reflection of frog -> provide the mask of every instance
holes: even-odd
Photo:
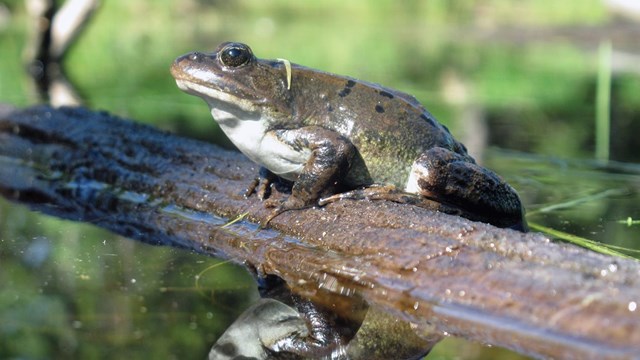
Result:
[[[282,210],[295,209],[316,204],[320,197],[373,184],[391,184],[401,189],[462,210],[465,216],[502,227],[525,228],[521,203],[515,191],[494,173],[476,164],[463,147],[413,96],[377,85],[292,64],[285,60],[264,60],[256,58],[248,46],[240,43],[224,43],[212,54],[191,53],[177,59],[171,69],[179,87],[185,91],[203,98],[209,105],[214,118],[233,143],[252,160],[280,177],[294,182],[291,195],[278,207]]]
[[[343,308],[342,316],[335,314],[335,307],[343,307],[333,302],[331,309],[319,307],[311,302],[291,293],[282,280],[274,276],[267,276],[260,281],[263,298],[244,312],[225,332],[211,349],[209,356],[209,360],[253,359],[257,360],[274,359],[320,359],[343,360],[422,359],[441,338],[442,334],[426,327],[418,330],[409,323],[373,307],[368,308],[357,298],[349,302],[348,310]]]

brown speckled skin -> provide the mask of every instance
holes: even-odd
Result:
[[[421,195],[483,213],[485,219],[492,213],[496,218],[507,217],[510,224],[514,219],[522,220],[523,213],[519,198],[513,189],[492,172],[475,164],[462,145],[412,96],[368,82],[291,64],[291,81],[288,88],[286,67],[282,61],[257,59],[246,45],[237,43],[223,43],[211,54],[193,53],[177,58],[172,67],[172,74],[178,80],[184,80],[220,90],[243,100],[248,100],[270,118],[267,130],[281,134],[283,130],[310,129],[330,130],[340,139],[345,139],[355,147],[353,154],[337,158],[341,164],[327,162],[315,165],[315,174],[302,173],[296,182],[292,196],[299,199],[297,203],[315,203],[320,195],[327,195],[321,189],[338,182],[342,187],[351,188],[376,183],[393,185],[404,189],[413,163],[419,158],[424,168],[429,170],[429,177],[418,181]],[[230,46],[235,46],[245,51],[247,62],[237,67],[225,66],[220,54]],[[291,146],[319,146],[318,137],[311,131],[301,131],[300,142]],[[453,167],[446,163],[451,157],[456,163]],[[500,226],[505,226],[505,221],[492,222]],[[326,167],[329,174],[317,169]],[[424,157],[429,153],[437,158]],[[321,146],[332,146],[326,142]]]
[[[465,155],[469,161],[474,162],[466,153],[463,146],[454,139],[413,97],[373,84],[294,65],[292,69],[292,84],[291,89],[295,94],[293,105],[296,124],[321,126],[333,130],[350,139],[363,159],[373,182],[394,184],[402,189],[405,185],[412,163],[426,150],[436,146],[445,148]]]

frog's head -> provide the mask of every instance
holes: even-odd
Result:
[[[264,118],[264,116],[277,117],[290,113],[290,103],[291,97],[285,64],[279,61],[263,60],[256,58],[249,46],[241,43],[231,42],[224,42],[212,53],[205,53],[195,52],[184,55],[176,59],[171,68],[171,72],[176,81],[179,88],[187,93],[201,97],[208,103],[214,116],[218,122],[229,120],[246,120]]]

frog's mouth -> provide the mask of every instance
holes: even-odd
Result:
[[[183,79],[177,79],[176,82],[178,87],[183,91],[189,94],[195,95],[203,99],[210,108],[210,112],[215,121],[220,125],[225,133],[239,127],[240,122],[258,122],[263,120],[262,110],[258,102],[236,96],[232,93],[201,84],[201,83]]]
[[[243,98],[226,91],[221,90],[208,86],[203,85],[197,82],[181,79],[176,79],[177,86],[183,91],[189,94],[197,96],[205,100],[211,109],[229,109],[234,108],[240,110],[245,113],[256,113],[260,111],[258,105],[259,101]]]

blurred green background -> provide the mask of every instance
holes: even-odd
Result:
[[[300,1],[109,0],[104,2],[65,60],[65,70],[90,108],[104,110],[188,136],[231,146],[214,124],[203,101],[178,91],[168,69],[175,56],[194,50],[213,50],[220,42],[232,40],[248,43],[259,58],[282,58],[311,67],[364,79],[413,94],[473,152],[477,159],[506,178],[521,194],[532,222],[617,246],[640,249],[639,226],[627,226],[617,221],[639,218],[640,154],[636,138],[640,130],[640,16],[601,0],[369,1],[320,0]],[[0,199],[0,358],[40,359],[55,358],[151,358],[202,359],[221,332],[257,296],[251,278],[238,266],[182,251],[139,244],[94,227],[42,216]],[[24,68],[24,49],[30,31],[23,1],[0,1],[0,102],[26,107],[37,101]],[[595,102],[601,58],[598,50],[606,43],[612,44],[610,163],[595,159]],[[502,349],[491,348],[459,339],[447,339],[437,346],[427,359],[516,359],[522,357]]]

